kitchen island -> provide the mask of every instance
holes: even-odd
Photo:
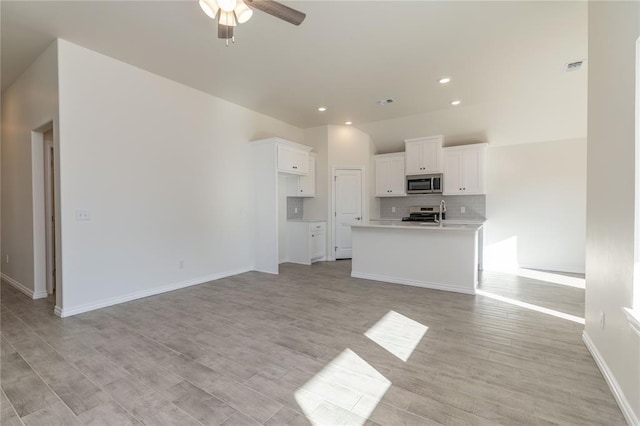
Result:
[[[352,277],[470,294],[474,294],[478,283],[478,268],[481,263],[482,231],[482,223],[456,223],[452,221],[445,221],[443,225],[415,223],[395,221],[370,221],[370,222],[352,226]]]

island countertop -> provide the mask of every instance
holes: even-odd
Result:
[[[379,228],[398,229],[416,231],[458,231],[475,232],[482,228],[483,222],[443,221],[442,227],[437,223],[413,222],[404,222],[397,220],[372,220],[370,221],[359,224],[352,225],[352,227],[362,227]]]

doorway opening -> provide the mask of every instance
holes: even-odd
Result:
[[[34,299],[51,297],[55,304],[54,313],[60,315],[61,311],[60,253],[59,228],[59,172],[58,168],[56,135],[52,120],[32,131],[32,140],[31,153],[32,157],[33,223],[34,273]]]
[[[363,183],[364,167],[337,167],[333,169],[332,199],[332,212],[330,216],[333,220],[332,222],[333,260],[344,259],[350,259],[352,256],[351,226],[362,223],[364,219],[363,210],[363,198],[364,190]]]
[[[53,135],[53,130],[51,129],[44,132],[44,141],[43,145],[44,153],[44,168],[45,212],[46,254],[46,286],[48,295],[54,294],[56,289],[56,250],[55,203],[55,169]]]

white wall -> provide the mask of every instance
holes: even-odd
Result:
[[[566,86],[572,95],[567,99],[558,100],[555,93],[549,92],[544,102],[540,103],[540,96],[532,94],[526,101],[519,100],[517,104],[500,102],[469,105],[465,104],[436,111],[392,119],[360,124],[356,126],[368,133],[376,144],[377,154],[404,151],[403,140],[432,135],[445,135],[444,146],[450,146],[470,143],[489,142],[492,146],[531,143],[542,141],[561,140],[586,137],[586,119],[587,93],[586,88],[587,74],[586,69],[565,74],[562,70],[562,58],[558,65],[558,73],[563,73]],[[539,91],[536,85],[530,85],[530,91]],[[536,98],[539,102],[528,102]]]
[[[251,220],[256,211],[251,199],[252,171],[248,141],[270,136],[302,140],[302,130],[70,43],[60,40],[59,51],[60,101],[60,148],[62,205],[64,314],[71,314],[90,308],[250,269],[252,265],[252,237]],[[92,220],[84,222],[75,221],[75,209],[88,209]],[[179,260],[184,260],[184,269],[179,268]]]
[[[344,126],[328,125],[328,170],[330,171],[328,185],[329,202],[327,211],[328,219],[327,226],[328,232],[328,244],[331,258],[334,254],[331,249],[335,246],[334,242],[335,238],[333,227],[333,219],[331,194],[332,182],[332,176],[331,172],[334,168],[345,167],[364,167],[362,179],[364,184],[364,189],[362,194],[363,204],[363,220],[368,220],[370,217],[370,207],[369,184],[372,179],[369,175],[373,172],[370,168],[373,150],[371,139],[369,135],[356,128],[349,126]]]
[[[370,183],[375,180],[371,166],[373,161],[373,156],[374,148],[371,139],[369,135],[356,128],[348,126],[340,126],[330,125],[328,128],[328,167],[330,171],[335,167],[347,167],[351,166],[364,167],[363,180],[364,184],[363,201],[363,216],[367,221],[370,217],[370,208],[371,204],[370,189]],[[329,197],[331,197],[331,177],[329,180]],[[331,220],[330,212],[329,216]]]
[[[54,144],[58,128],[57,117],[58,103],[57,44],[53,42],[13,84],[2,93],[2,123],[1,204],[2,208],[1,269],[3,276],[31,295],[46,296],[46,286],[44,274],[45,256],[44,235],[36,235],[33,231],[35,226],[44,231],[45,218],[43,212],[38,212],[38,203],[43,207],[44,199],[40,199],[37,188],[43,188],[44,182],[32,180],[32,176],[44,178],[42,174],[43,164],[31,161],[43,157],[42,142],[32,138],[32,131],[52,121],[54,125]],[[8,254],[10,263],[5,262]]]
[[[330,125],[306,129],[304,137],[304,144],[313,147],[313,151],[317,153],[316,162],[316,197],[304,200],[304,219],[327,220],[327,243],[328,257],[333,258],[334,236],[331,231],[333,222],[332,201],[332,171],[334,167],[364,167],[364,173],[363,177],[365,189],[363,196],[363,216],[368,219],[370,210],[372,204],[377,206],[377,200],[372,200],[369,194],[369,184],[374,178],[372,174],[372,157],[374,148],[369,135],[354,127]]]
[[[589,72],[588,95],[589,99],[587,177],[586,314],[585,339],[608,379],[619,393],[619,400],[628,420],[635,416],[635,422],[640,422],[640,339],[631,330],[622,309],[631,306],[633,300],[634,228],[635,117],[636,41],[640,33],[640,2],[589,2]],[[600,313],[605,313],[605,328],[600,327]]]
[[[485,268],[521,267],[559,271],[584,273],[585,264],[586,196],[586,139],[567,140],[506,146],[490,146],[487,152],[487,193],[486,200],[488,221],[485,225]]]

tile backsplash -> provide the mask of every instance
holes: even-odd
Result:
[[[298,219],[303,219],[303,198],[297,197],[287,197],[287,220]],[[295,212],[297,207],[297,213]]]
[[[401,218],[409,215],[409,206],[417,206],[438,205],[443,198],[446,204],[447,211],[446,215],[447,219],[460,220],[482,220],[486,219],[486,195],[413,195],[404,197],[384,197],[380,198],[380,218],[384,219]],[[461,207],[465,207],[465,213],[461,213]],[[395,207],[395,214],[391,209]]]

